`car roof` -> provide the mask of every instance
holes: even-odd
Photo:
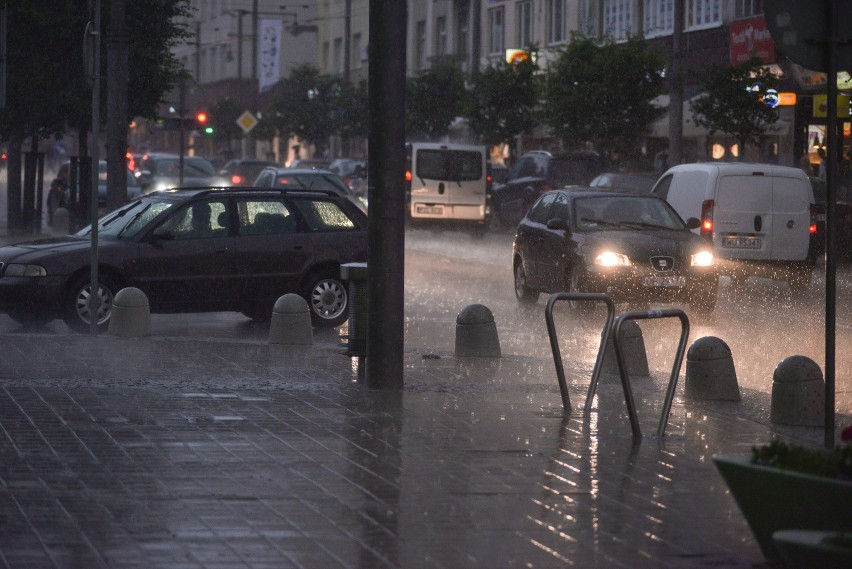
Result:
[[[567,193],[574,197],[646,197],[661,200],[663,199],[658,196],[645,190],[630,188],[602,187],[574,186],[570,186],[552,191],[547,193],[562,191]]]
[[[329,174],[337,176],[335,173],[327,169],[309,168],[299,167],[295,168],[277,167],[267,167],[268,170],[274,170],[277,174],[282,175],[305,174],[310,174],[314,175],[319,174]]]

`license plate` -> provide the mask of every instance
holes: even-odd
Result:
[[[723,247],[735,249],[760,249],[762,246],[762,241],[760,237],[748,236],[729,236],[723,238]]]
[[[647,276],[643,278],[642,284],[646,287],[684,287],[687,279],[683,276]]]
[[[415,211],[419,214],[443,215],[443,206],[416,206]]]

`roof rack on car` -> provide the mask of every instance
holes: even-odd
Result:
[[[175,190],[187,190],[200,192],[198,195],[211,195],[224,190],[236,193],[275,193],[283,195],[319,195],[335,197],[340,195],[331,190],[319,189],[291,188],[277,188],[249,186],[205,186],[203,187],[190,187],[172,188]]]

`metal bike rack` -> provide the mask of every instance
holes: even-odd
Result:
[[[571,410],[569,394],[556,332],[553,320],[553,307],[557,301],[563,300],[587,302],[592,301],[605,303],[607,307],[607,318],[601,334],[601,341],[594,367],[584,410],[587,414],[590,410],[592,398],[598,382],[603,360],[606,342],[613,325],[615,308],[612,300],[608,295],[599,293],[555,293],[550,296],[545,309],[545,317],[564,409]]]
[[[670,378],[657,431],[658,438],[664,436],[665,430],[670,412],[689,332],[689,321],[685,313],[679,309],[663,309],[657,310],[626,312],[617,317],[614,326],[614,340],[616,356],[634,439],[641,438],[641,433],[632,392],[622,349],[619,339],[621,326],[625,320],[638,320],[668,318],[679,318],[682,326],[681,335]]]

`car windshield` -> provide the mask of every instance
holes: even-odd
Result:
[[[198,177],[212,177],[216,176],[216,172],[211,164],[205,160],[187,158],[184,162],[184,175]],[[155,171],[156,175],[176,177],[179,175],[179,159],[165,159],[159,160],[156,164]]]
[[[654,198],[623,196],[580,197],[574,201],[575,225],[578,231],[621,230],[686,230],[685,225],[673,210],[664,201]]]
[[[135,237],[147,224],[161,213],[173,207],[176,202],[160,198],[144,197],[129,204],[100,218],[98,224],[98,237],[110,239],[129,239]],[[91,235],[91,224],[74,235],[84,237]]]

